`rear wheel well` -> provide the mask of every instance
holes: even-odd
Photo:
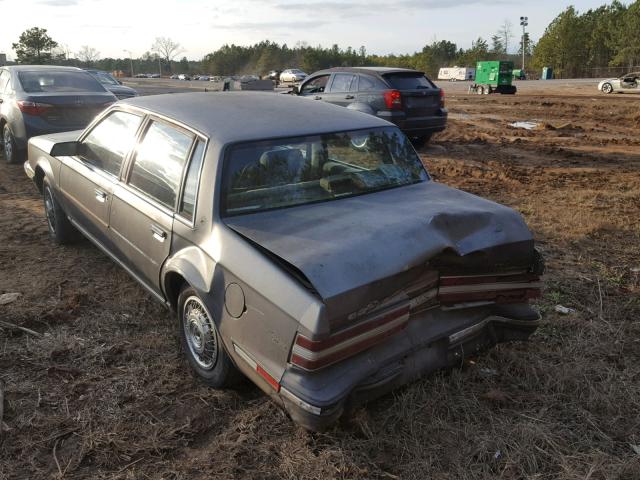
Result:
[[[40,193],[43,193],[43,187],[45,174],[43,169],[39,166],[37,166],[35,170],[35,172],[34,181]]]
[[[170,272],[166,275],[164,284],[166,296],[172,310],[177,312],[178,304],[178,299],[181,291],[184,286],[189,284],[179,273],[174,272]]]

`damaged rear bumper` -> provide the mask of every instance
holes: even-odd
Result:
[[[467,357],[502,342],[527,340],[540,324],[541,316],[527,305],[509,306],[511,312],[476,312],[474,320],[470,322],[467,311],[466,322],[460,312],[435,310],[412,320],[406,330],[396,335],[385,344],[374,348],[325,371],[315,373],[305,372],[292,367],[283,376],[280,397],[287,411],[295,421],[310,430],[317,431],[322,430],[339,418],[345,410],[378,397],[398,387],[439,369],[458,365]]]

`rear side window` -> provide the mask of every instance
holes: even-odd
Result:
[[[118,176],[123,160],[135,142],[136,134],[142,120],[140,116],[127,112],[117,111],[108,115],[95,126],[81,144],[81,157],[86,161],[112,175]]]
[[[392,88],[399,90],[431,89],[436,87],[422,74],[409,72],[407,73],[393,73],[384,75],[385,80],[389,83]]]
[[[191,161],[187,172],[182,199],[179,211],[180,215],[187,219],[192,220],[195,212],[195,208],[198,186],[198,182],[204,154],[204,143],[202,140],[198,140],[194,149]]]
[[[357,90],[357,78],[355,75],[347,74],[335,74],[330,89],[331,92],[352,92]]]
[[[86,72],[78,71],[44,71],[22,71],[18,73],[18,77],[23,90],[28,93],[49,92],[97,92],[104,93],[106,90],[102,86],[93,76]]]
[[[193,135],[163,123],[154,121],[148,128],[137,149],[136,155],[129,179],[129,184],[164,205],[172,209],[175,205],[184,166],[193,142]]]
[[[374,91],[383,90],[388,87],[382,82],[374,77],[367,75],[360,75],[359,79],[359,83],[358,90],[361,91]]]

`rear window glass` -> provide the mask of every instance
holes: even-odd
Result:
[[[65,71],[22,71],[18,73],[19,81],[24,91],[28,93],[47,92],[98,92],[103,93],[105,90],[96,79],[87,72]]]
[[[415,73],[394,73],[392,74],[383,75],[392,88],[399,90],[406,90],[427,89],[436,88],[423,74]]]
[[[381,128],[243,144],[232,147],[225,159],[223,174],[222,203],[224,215],[231,216],[318,202],[330,201],[428,180],[428,175],[410,142],[396,127]]]

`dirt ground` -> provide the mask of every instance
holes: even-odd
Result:
[[[310,434],[295,425],[256,388],[248,384],[234,391],[214,391],[199,384],[190,374],[180,352],[175,320],[122,271],[88,242],[57,248],[48,241],[41,200],[20,167],[0,162],[0,293],[20,292],[21,298],[0,308],[0,320],[31,329],[39,335],[5,326],[0,326],[0,378],[6,383],[0,447],[0,479],[88,478],[93,479],[317,478],[374,479],[640,479],[640,130],[640,96],[602,96],[565,92],[511,96],[469,96],[452,91],[447,98],[452,117],[448,129],[420,153],[436,180],[512,206],[525,216],[546,256],[548,268],[544,298],[537,304],[544,314],[544,324],[528,343],[503,345],[470,361],[462,368],[433,375],[365,406],[324,434]],[[538,122],[531,131],[509,126],[514,121]],[[573,309],[567,316],[554,311],[556,304]]]

